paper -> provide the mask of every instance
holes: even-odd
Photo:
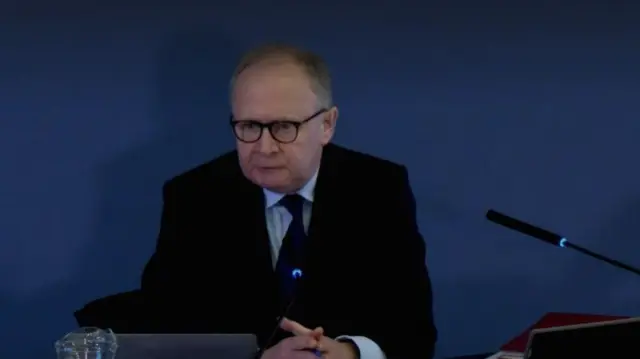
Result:
[[[524,357],[525,356],[521,353],[511,352],[499,352],[486,359],[523,359]]]

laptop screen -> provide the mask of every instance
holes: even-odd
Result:
[[[118,347],[116,355],[116,359],[170,359],[203,358],[248,359],[253,359],[257,349],[256,337],[252,335],[237,334],[117,334]]]

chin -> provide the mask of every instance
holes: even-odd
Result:
[[[259,183],[257,183],[261,188],[277,193],[287,193],[289,192],[289,188],[291,187],[289,183],[287,183],[279,181],[263,181]]]
[[[290,186],[290,182],[288,174],[283,171],[274,171],[273,173],[269,173],[272,171],[263,172],[265,171],[256,170],[253,176],[253,182],[259,186],[266,189],[278,192],[283,191],[281,190]]]

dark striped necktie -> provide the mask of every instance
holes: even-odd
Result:
[[[304,198],[297,194],[284,196],[278,203],[285,207],[292,217],[292,220],[283,239],[281,247],[279,251],[276,267],[276,273],[278,277],[282,305],[286,306],[293,297],[295,289],[296,280],[302,276],[302,251],[304,242],[307,236],[305,232],[303,217],[303,212]]]

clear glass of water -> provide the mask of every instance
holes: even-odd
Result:
[[[57,355],[57,359],[114,359],[117,351],[117,343],[115,334],[110,330],[105,330],[94,327],[86,327],[72,331],[59,340],[55,342],[55,347]]]

